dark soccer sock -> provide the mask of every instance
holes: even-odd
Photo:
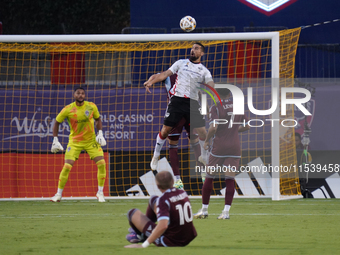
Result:
[[[176,145],[171,145],[170,143],[169,148],[169,154],[170,162],[173,172],[174,176],[180,176],[179,164],[178,151],[178,146]]]
[[[194,149],[195,160],[198,161],[198,159],[201,154],[201,147],[199,143],[200,142],[197,142],[195,143],[192,144],[193,151]]]
[[[158,198],[158,196],[153,195],[150,199],[148,205],[146,213],[146,215],[152,222],[156,222],[157,220],[157,216],[155,212],[154,211],[154,206]]]
[[[207,174],[205,181],[202,188],[202,203],[203,205],[207,205],[209,204],[211,192],[213,188],[213,178]]]
[[[231,205],[232,203],[235,191],[235,181],[233,177],[230,177],[225,179],[226,186],[225,199],[225,205]]]
[[[134,208],[134,209],[129,210],[127,214],[128,220],[130,225],[135,232],[140,235],[141,233],[134,225],[131,221],[131,219],[133,215],[133,214],[138,210]]]

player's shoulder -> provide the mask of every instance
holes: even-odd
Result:
[[[97,108],[96,104],[92,102],[86,101],[84,101],[85,105],[92,107],[93,107]]]

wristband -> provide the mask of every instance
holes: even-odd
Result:
[[[102,130],[99,130],[98,133],[98,135],[103,135]]]
[[[58,139],[58,137],[54,137],[53,139],[53,143],[58,142],[59,142]]]
[[[151,244],[146,240],[142,245],[143,248],[146,248]]]

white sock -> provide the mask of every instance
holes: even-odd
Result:
[[[209,205],[207,204],[208,205],[202,204],[202,209],[206,209],[207,210]]]
[[[155,148],[154,151],[154,157],[159,157],[160,155],[161,150],[165,141],[166,141],[166,139],[162,139],[160,138],[160,134],[158,133],[157,135]]]
[[[228,211],[229,212],[231,206],[229,205],[225,205],[224,210],[224,211]]]
[[[57,194],[62,195],[63,189],[59,189],[58,187]]]
[[[199,139],[199,143],[201,148],[201,155],[205,161],[207,157],[207,150],[205,150],[203,146],[205,142],[203,139],[203,141]]]
[[[181,179],[179,175],[176,175],[175,177],[176,181],[180,180]]]
[[[103,192],[103,188],[105,187],[98,186],[98,192]]]

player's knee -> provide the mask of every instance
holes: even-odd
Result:
[[[158,196],[154,195],[153,194],[149,200],[149,205],[152,209],[153,208],[155,203],[157,202]]]
[[[65,173],[69,173],[71,171],[72,167],[72,165],[68,163],[65,163],[63,167],[63,170],[61,170]]]
[[[130,209],[127,214],[127,217],[130,222],[132,221],[132,218],[134,214],[138,211],[140,211],[138,209],[134,208],[132,209]]]

